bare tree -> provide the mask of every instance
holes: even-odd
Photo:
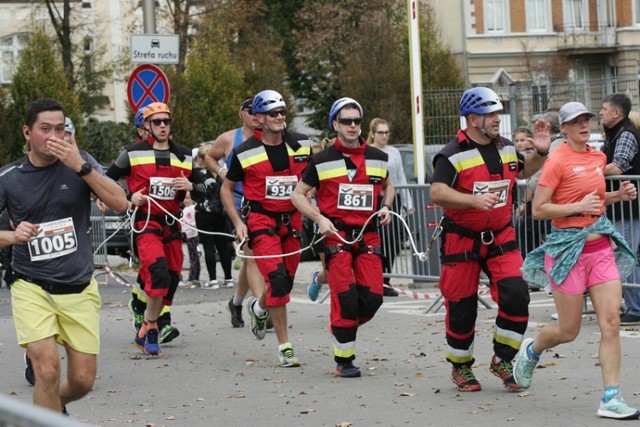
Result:
[[[58,42],[60,46],[63,68],[68,83],[72,89],[75,89],[75,79],[73,57],[73,47],[71,35],[71,9],[70,0],[63,0],[63,10],[61,14],[55,0],[44,0],[46,6],[49,14],[50,20],[53,26]]]

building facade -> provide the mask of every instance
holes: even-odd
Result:
[[[128,103],[126,90],[129,76],[137,64],[131,64],[129,57],[130,35],[143,33],[143,19],[142,2],[138,0],[70,0],[71,12],[71,23],[74,45],[88,53],[95,53],[94,67],[109,67],[113,71],[104,90],[103,95],[108,102],[105,106],[92,114],[92,118],[103,121],[109,120],[121,122],[129,121],[132,113]],[[37,27],[44,28],[52,39],[55,39],[48,10],[43,2],[8,0],[0,0],[0,85],[7,85],[11,82],[21,51],[26,44],[29,34]],[[168,34],[173,32],[168,23],[160,19],[157,22],[157,33]],[[157,16],[166,16],[166,2],[156,2]],[[59,13],[63,14],[63,2],[59,1],[55,5]]]
[[[520,81],[532,81],[538,83],[557,80],[588,80],[594,78],[614,78],[619,75],[639,74],[640,48],[640,0],[425,0],[435,9],[439,22],[451,24],[441,26],[442,38],[451,46],[469,85],[502,85]]]

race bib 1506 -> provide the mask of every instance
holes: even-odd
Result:
[[[177,191],[173,184],[174,178],[166,177],[150,177],[150,184],[149,195],[155,199],[164,200],[173,200]]]

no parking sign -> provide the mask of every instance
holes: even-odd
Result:
[[[159,102],[168,103],[170,92],[170,87],[166,76],[161,69],[154,65],[149,64],[145,64],[136,68],[131,75],[129,79],[127,89],[128,101],[133,111],[136,112],[142,107],[154,102]]]

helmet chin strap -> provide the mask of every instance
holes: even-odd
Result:
[[[483,115],[482,126],[480,130],[484,135],[487,135],[487,130],[485,125],[486,121],[486,115]]]
[[[163,143],[167,141],[168,140],[168,136],[167,139],[165,141],[159,140],[153,131],[151,125],[148,132],[152,136],[154,140],[160,143]]]

